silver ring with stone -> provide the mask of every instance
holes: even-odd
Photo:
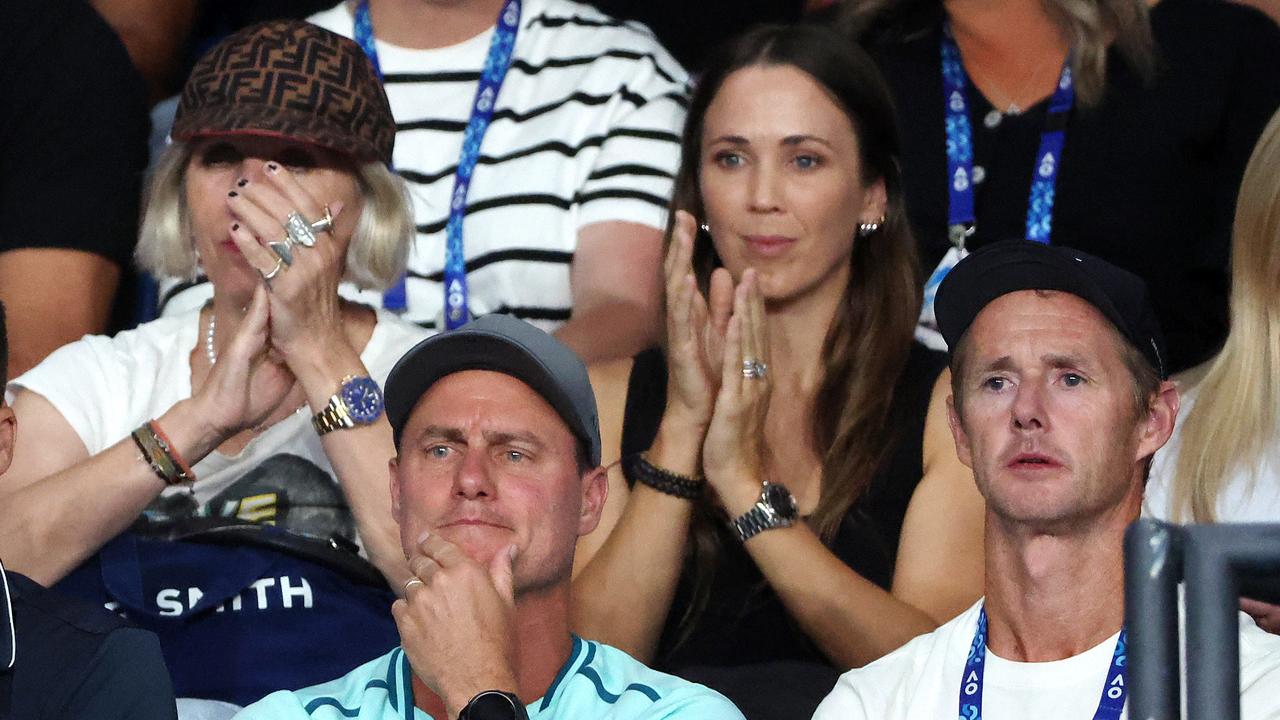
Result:
[[[767,370],[767,364],[755,359],[751,358],[742,360],[742,376],[746,379],[757,379],[765,377]]]
[[[288,214],[284,227],[289,238],[296,244],[309,248],[314,247],[316,243],[316,236],[309,222],[304,219],[301,214],[295,211]]]

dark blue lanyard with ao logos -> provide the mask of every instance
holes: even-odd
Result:
[[[945,118],[946,144],[949,175],[949,201],[948,224],[949,236],[954,243],[972,234],[975,222],[973,181],[974,177],[972,129],[970,124],[965,90],[968,78],[961,61],[960,53],[949,26],[944,27],[941,51],[946,113]],[[1068,54],[1049,105],[1037,155],[1026,221],[1026,239],[1048,244],[1051,230],[1055,187],[1064,143],[1067,118],[1074,104],[1074,88],[1071,70],[1071,58]]]
[[[982,716],[982,692],[987,640],[987,617],[984,606],[980,611],[978,622],[966,662],[959,695],[959,720],[980,720]],[[1093,720],[1118,720],[1121,716],[1125,703],[1127,692],[1125,669],[1127,662],[1126,631],[1122,628],[1117,642],[1100,701]]]
[[[932,323],[932,307],[938,286],[949,271],[967,252],[965,241],[975,232],[974,167],[973,136],[966,93],[969,80],[962,63],[959,49],[948,24],[943,27],[941,43],[941,63],[945,110],[945,134],[948,171],[948,237],[952,246],[926,282],[923,322]],[[1066,122],[1075,100],[1070,54],[1063,65],[1057,86],[1050,101],[1037,155],[1029,197],[1025,235],[1026,239],[1047,244],[1050,240],[1056,182],[1065,140]]]
[[[497,97],[512,61],[521,12],[521,0],[506,0],[499,14],[466,127],[450,200],[450,208],[446,228],[446,245],[444,275],[444,328],[452,330],[466,323],[469,318],[463,234],[463,222],[472,174],[478,161],[482,142],[493,115]],[[355,12],[355,39],[369,57],[380,79],[383,75],[377,53],[367,0],[360,0]],[[404,278],[384,295],[383,305],[388,309],[402,311],[407,304]]]

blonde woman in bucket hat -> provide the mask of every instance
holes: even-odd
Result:
[[[345,278],[370,287],[387,286],[401,274],[413,229],[402,185],[389,169],[395,127],[382,87],[357,45],[302,21],[279,21],[243,29],[214,48],[198,63],[182,94],[170,146],[151,181],[138,255],[141,266],[158,274],[194,276],[198,264],[216,289],[212,300],[196,312],[155,321],[112,338],[90,336],[65,347],[8,387],[23,427],[12,469],[0,483],[0,542],[7,563],[47,585],[61,579],[140,518],[169,519],[207,515],[275,524],[307,534],[354,541],[395,588],[407,577],[390,510],[385,463],[395,453],[378,391],[394,361],[424,333],[390,315],[339,299],[335,288]],[[309,507],[289,491],[305,485],[311,495],[332,496]],[[283,457],[294,470],[263,480]]]

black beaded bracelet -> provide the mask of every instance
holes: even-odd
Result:
[[[705,484],[704,479],[688,477],[656,466],[646,460],[642,452],[626,456],[622,460],[623,474],[633,483],[639,482],[661,492],[678,498],[691,500],[696,499],[702,495]]]

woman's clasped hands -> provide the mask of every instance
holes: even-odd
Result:
[[[268,426],[290,414],[304,400],[295,389],[300,364],[319,357],[338,343],[346,343],[341,300],[337,293],[353,223],[341,222],[344,201],[321,202],[282,164],[268,161],[253,178],[240,178],[227,196],[227,205],[233,219],[227,233],[249,265],[261,276],[240,322],[198,391],[215,430],[223,437]]]
[[[668,384],[665,423],[671,422],[688,431],[702,433],[701,466],[708,483],[730,513],[750,506],[759,494],[765,466],[764,430],[771,390],[768,337],[763,299],[756,270],[747,268],[736,288],[727,269],[717,268],[711,275],[707,295],[698,288],[692,264],[696,221],[688,212],[678,211],[665,266]]]

